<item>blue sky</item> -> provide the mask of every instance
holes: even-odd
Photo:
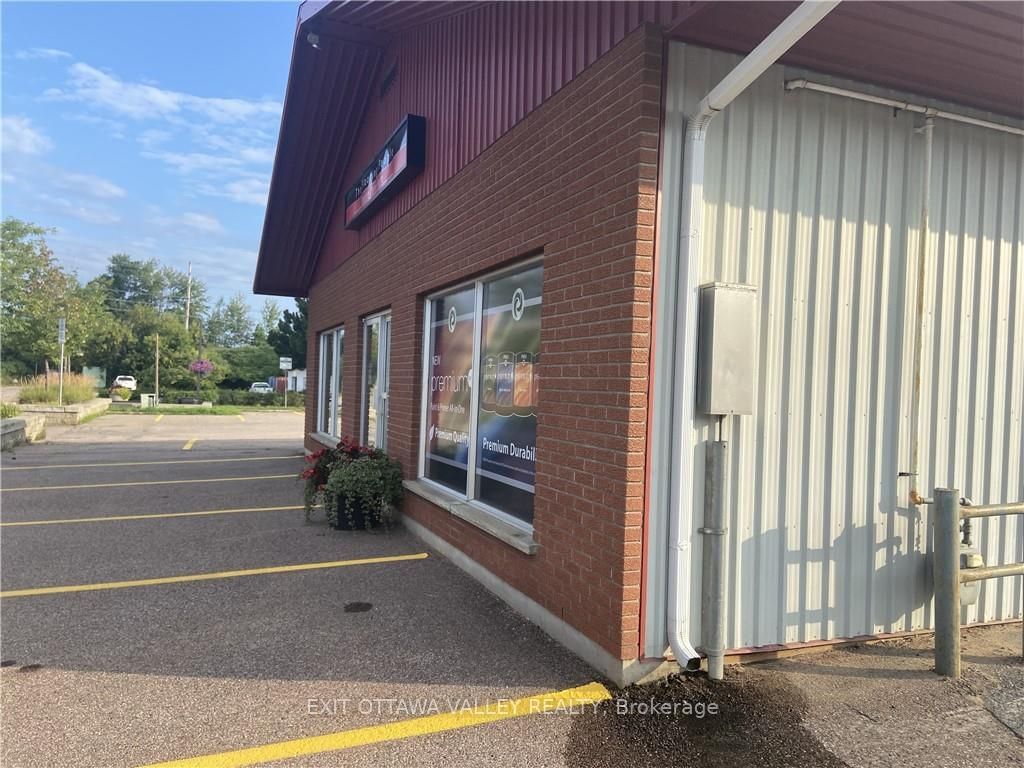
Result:
[[[138,258],[154,258],[183,269],[191,259],[195,276],[205,281],[214,299],[241,291],[250,294],[293,38],[297,3],[6,2],[2,3],[2,213],[56,229],[49,241],[60,261],[86,279],[102,272],[109,254],[122,251]]]

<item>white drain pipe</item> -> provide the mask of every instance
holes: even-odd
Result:
[[[687,121],[683,152],[681,242],[677,305],[663,309],[681,320],[675,351],[672,418],[672,473],[669,497],[669,563],[667,625],[670,646],[679,664],[690,669],[700,657],[690,640],[689,623],[693,523],[692,494],[695,460],[691,437],[695,415],[697,307],[698,303],[700,247],[704,201],[703,190],[706,132],[711,121],[837,5],[840,0],[804,1],[721,81],[710,91]],[[725,612],[717,611],[713,621],[723,624]]]

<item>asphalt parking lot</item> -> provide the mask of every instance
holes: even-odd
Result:
[[[318,768],[381,766],[628,768],[760,766],[802,768],[960,765],[999,768],[1024,765],[1024,681],[1018,623],[966,631],[963,680],[942,680],[932,673],[930,635],[728,670],[726,683],[714,684],[690,674],[612,694],[586,666],[400,527],[388,532],[337,532],[318,519],[306,524],[301,508],[302,418],[295,411],[227,416],[105,416],[80,428],[51,428],[46,442],[3,453],[0,477],[0,763],[6,768],[151,766],[202,768],[260,765]],[[707,718],[687,710],[713,704],[717,712]]]
[[[559,694],[593,682],[593,672],[400,528],[389,532],[335,532],[321,522],[305,523],[301,505],[302,419],[294,412],[230,416],[107,416],[75,429],[51,429],[47,442],[2,454],[2,508],[2,763],[5,767],[189,765],[375,766],[382,765],[559,765],[572,718],[566,714],[509,716],[608,695],[600,685]]]

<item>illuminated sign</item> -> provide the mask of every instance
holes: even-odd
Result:
[[[358,229],[376,212],[423,170],[425,158],[425,117],[408,114],[373,160],[360,175],[358,180],[345,194],[345,228]]]

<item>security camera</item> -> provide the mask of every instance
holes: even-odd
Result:
[[[308,43],[315,49],[319,49],[319,36],[315,33],[309,32],[306,37]]]

